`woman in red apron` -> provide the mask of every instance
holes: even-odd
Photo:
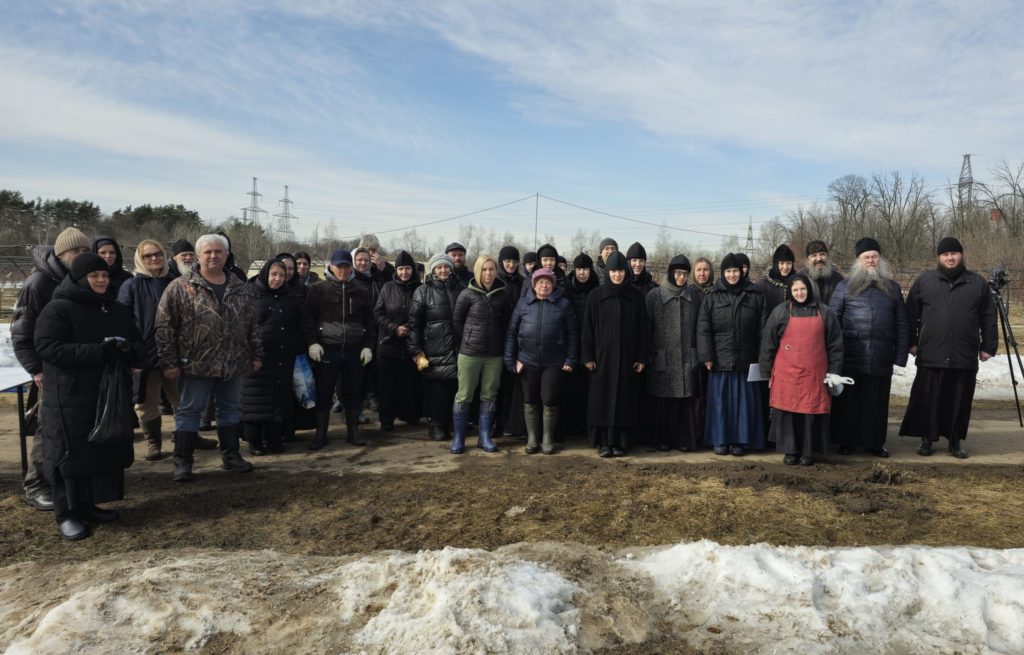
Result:
[[[772,312],[763,331],[759,365],[763,373],[770,371],[769,402],[772,412],[769,440],[774,441],[778,452],[784,453],[784,464],[813,465],[813,452],[827,454],[831,397],[824,382],[827,373],[840,374],[843,360],[843,341],[841,327],[828,307],[814,300],[811,282],[802,274],[796,274],[788,283],[788,301],[777,306]]]

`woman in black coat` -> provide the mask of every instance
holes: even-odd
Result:
[[[457,366],[458,340],[453,321],[456,301],[465,288],[454,274],[454,263],[445,253],[434,256],[427,265],[428,274],[423,284],[415,290],[410,308],[409,327],[407,350],[421,372],[424,382],[425,410],[430,419],[430,438],[436,440],[450,438],[452,425],[452,408],[457,388]]]
[[[581,360],[590,372],[588,418],[588,427],[593,445],[598,448],[600,457],[623,456],[630,445],[633,431],[640,425],[640,402],[643,389],[642,374],[648,358],[649,341],[644,299],[636,288],[627,281],[628,269],[625,257],[616,251],[606,261],[606,282],[588,295],[581,338]]]
[[[765,435],[762,397],[756,381],[747,381],[750,365],[758,362],[762,330],[767,318],[764,297],[742,273],[742,259],[731,253],[724,257],[720,269],[722,277],[715,283],[715,289],[706,296],[698,313],[697,330],[698,358],[709,372],[706,421],[704,439],[717,455],[743,455],[745,449],[760,449],[764,447]]]
[[[567,379],[561,403],[561,415],[559,421],[559,430],[562,434],[581,435],[586,434],[589,379],[589,373],[584,366],[576,366]],[[565,296],[572,306],[579,336],[582,330],[587,296],[601,284],[595,269],[592,258],[584,253],[580,253],[573,261],[573,268]]]
[[[89,533],[84,523],[104,523],[118,519],[118,511],[98,508],[96,504],[122,500],[124,496],[124,469],[131,465],[134,455],[130,436],[122,443],[99,445],[86,440],[95,423],[100,386],[106,364],[134,365],[143,359],[145,350],[130,309],[114,301],[108,290],[110,281],[108,265],[98,256],[87,252],[76,258],[67,277],[61,283],[35,323],[34,345],[43,362],[42,434],[44,465],[53,488],[54,510],[60,533],[68,540],[84,539]]]
[[[515,308],[510,321],[504,349],[504,359],[506,367],[521,377],[524,399],[524,410],[528,439],[526,449],[527,455],[538,452],[538,436],[542,439],[542,449],[545,454],[555,453],[554,436],[558,418],[560,401],[567,374],[571,374],[578,364],[578,331],[572,307],[557,284],[554,272],[542,267],[533,273],[533,287]]]
[[[110,279],[108,290],[109,295],[116,298],[122,284],[132,278],[132,274],[126,271],[123,266],[123,257],[121,247],[113,237],[105,236],[99,236],[93,242],[92,251],[101,257],[108,266]]]
[[[242,380],[241,395],[242,427],[252,455],[261,456],[268,451],[275,453],[283,452],[282,438],[294,412],[295,398],[292,379],[296,356],[306,350],[302,333],[301,310],[287,282],[287,267],[281,259],[271,259],[264,264],[258,276],[248,282],[247,286],[259,325],[264,354],[263,364],[259,371],[245,375]]]
[[[394,430],[394,420],[398,418],[409,424],[416,424],[422,412],[423,402],[423,392],[422,381],[407,349],[409,330],[409,315],[413,294],[422,285],[415,273],[416,262],[408,252],[402,250],[396,258],[394,279],[383,285],[374,309],[374,317],[377,327],[378,408],[381,431]]]

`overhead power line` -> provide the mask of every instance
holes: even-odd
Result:
[[[410,225],[402,227],[383,230],[376,230],[374,234],[383,234],[396,232],[457,220],[478,214],[499,209],[525,201],[536,197],[536,194],[531,194],[522,198],[494,206],[447,218]],[[363,234],[340,237],[339,240],[348,240],[362,238]]]

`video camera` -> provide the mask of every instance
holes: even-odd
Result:
[[[998,292],[1008,283],[1007,273],[1005,265],[1000,264],[992,271],[990,279],[988,283],[993,291]]]

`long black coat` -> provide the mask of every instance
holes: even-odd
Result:
[[[414,275],[405,283],[396,277],[391,281],[383,285],[374,308],[374,318],[376,323],[378,338],[377,351],[379,356],[397,359],[408,359],[410,355],[407,350],[407,337],[400,337],[395,334],[396,329],[403,325],[408,327],[409,313],[414,292],[422,284]]]
[[[579,282],[574,273],[571,277],[565,296],[570,302],[573,308],[577,324],[578,329],[582,329],[587,297],[591,291],[600,285],[599,279],[595,271],[591,268],[591,274],[586,283]]]
[[[139,363],[139,368],[150,370],[160,368],[156,341],[156,316],[160,298],[172,279],[169,275],[161,278],[156,278],[142,274],[137,274],[121,286],[117,293],[117,301],[131,309],[145,349],[145,356]]]
[[[116,258],[114,263],[109,269],[109,273],[110,281],[108,289],[108,293],[113,297],[117,297],[121,286],[132,278],[132,274],[124,269],[122,248],[114,238],[109,236],[98,236],[93,240],[92,252],[97,254],[98,248],[98,244],[102,241],[111,241],[116,251]]]
[[[409,324],[410,330],[407,346],[409,354],[414,357],[420,353],[425,353],[431,365],[421,373],[424,378],[434,380],[457,380],[457,369],[458,339],[453,320],[454,308],[458,298],[465,288],[453,274],[446,282],[441,282],[432,272],[423,284],[415,290],[410,308]]]
[[[995,355],[998,348],[998,339],[996,311],[989,286],[983,278],[974,272],[966,271],[954,278],[943,272],[933,270],[921,274],[913,283],[907,298],[907,314],[910,327],[910,345],[918,348],[915,365],[927,367],[978,370],[980,351]]]
[[[648,363],[649,334],[646,324],[645,300],[636,289],[627,283],[617,285],[607,282],[588,295],[581,338],[581,363],[596,362],[596,368],[590,374],[588,413],[589,428],[608,427],[630,428],[640,424],[640,401],[643,390],[643,376],[632,369],[635,362]]]
[[[43,309],[51,300],[55,290],[68,273],[62,262],[55,254],[52,246],[37,246],[33,251],[32,255],[34,270],[25,281],[17,299],[13,312],[11,326],[11,341],[16,358],[27,372],[34,375],[42,372],[43,365],[34,345],[34,338],[36,323]]]
[[[509,290],[508,294],[514,298],[519,298],[522,294],[522,288],[524,283],[524,279],[519,269],[512,273],[507,273],[502,267],[497,276],[505,283]]]
[[[486,292],[475,280],[471,280],[467,288],[459,296],[454,309],[453,323],[460,345],[459,354],[470,356],[492,357],[501,356],[504,350],[506,333],[513,305],[507,286],[500,278],[496,278],[490,290]]]
[[[241,391],[242,420],[248,422],[280,422],[292,415],[295,406],[292,379],[296,355],[305,352],[305,342],[302,335],[302,319],[301,310],[287,283],[277,290],[268,289],[263,266],[260,276],[247,283],[247,290],[251,297],[259,326],[264,355],[260,371],[243,375]]]
[[[103,340],[107,337],[119,336],[130,340],[134,350],[133,367],[144,355],[144,348],[130,310],[107,295],[101,296],[76,284],[67,276],[58,287],[36,322],[35,348],[43,362],[42,419],[43,452],[47,470],[57,465],[64,478],[88,477],[119,471],[130,466],[133,460],[133,446],[129,443],[102,446],[89,443],[87,437],[95,423],[100,384],[104,369]]]
[[[870,286],[856,297],[849,293],[849,280],[842,280],[836,288],[829,306],[841,325],[844,342],[844,374],[854,377],[858,374],[884,377],[892,375],[893,365],[906,366],[908,358],[909,332],[906,308],[900,287],[895,281],[890,281],[890,294],[886,294],[874,285]]]
[[[746,373],[751,364],[758,362],[762,329],[768,317],[764,296],[747,280],[740,280],[740,293],[733,293],[725,283],[725,279],[720,277],[711,293],[706,296],[698,312],[697,327],[697,350],[700,363],[712,361],[712,370],[717,371]]]

